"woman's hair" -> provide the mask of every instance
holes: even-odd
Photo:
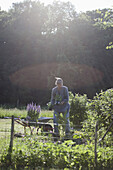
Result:
[[[55,80],[55,85],[61,84],[62,85],[63,85],[63,81],[62,78],[56,77],[55,76],[56,82]]]

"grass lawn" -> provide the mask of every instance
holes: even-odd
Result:
[[[20,110],[16,108],[12,109],[8,109],[0,108],[0,118],[9,117],[11,117],[13,115],[16,117],[20,116],[21,118],[25,118],[27,114],[27,111],[25,110]]]
[[[11,127],[11,119],[4,119],[4,117],[11,117],[13,115],[16,117],[20,116],[21,118],[25,118],[27,114],[27,111],[25,110],[20,110],[15,108],[13,109],[6,109],[0,108],[0,153],[2,153],[3,148],[7,145],[9,146],[10,141]],[[15,121],[14,128],[14,133],[20,133],[24,134],[24,128],[23,126],[18,124]],[[53,112],[51,111],[46,110],[42,110],[40,116],[38,117],[53,117]],[[25,132],[27,132],[29,136],[30,132],[29,128],[25,129],[28,130]],[[35,134],[36,130],[36,128],[34,131]]]
[[[16,109],[6,109],[0,108],[0,141],[0,159],[3,154],[6,148],[7,149],[8,149],[10,144],[11,128],[11,119],[5,119],[2,117],[11,117],[13,114],[16,118],[17,117],[21,115],[22,118],[26,117],[27,113],[27,111],[25,110],[21,110],[14,108]],[[13,144],[13,148],[16,147],[21,147],[21,146],[23,142],[26,138],[27,137],[30,141],[31,142],[33,138],[41,144],[41,143],[43,144],[47,142],[47,143],[52,142],[54,143],[54,137],[51,132],[50,132],[48,136],[40,129],[38,135],[36,134],[37,130],[37,128],[34,129],[33,134],[34,135],[31,135],[30,130],[27,126],[26,130],[26,134],[27,134],[25,138],[24,137],[20,138],[18,137],[14,137]],[[24,134],[24,127],[21,125],[15,122],[14,125],[14,134]],[[38,117],[53,117],[53,111],[43,110],[42,109],[40,116]],[[63,134],[62,127],[60,133],[61,131],[60,139],[61,141],[65,139],[64,136],[64,132]],[[77,135],[81,134],[79,133],[81,132],[75,131],[73,132]],[[53,120],[50,120],[49,122],[53,127]],[[34,145],[33,147],[35,146],[35,142],[33,145]]]
[[[25,109],[21,110],[16,108],[12,109],[5,109],[1,107],[0,108],[0,118],[9,117],[11,117],[13,115],[16,117],[25,118],[27,115],[27,111]],[[40,116],[45,117],[53,117],[53,111],[43,110],[42,110],[39,117],[42,117]]]
[[[4,119],[4,117],[11,117],[13,114],[15,118],[16,117],[25,118],[27,115],[27,111],[25,110],[20,110],[16,108],[12,109],[5,109],[1,107],[0,108],[0,140],[1,138],[0,143],[1,143],[3,138],[7,140],[6,138],[9,136],[10,136],[11,128],[11,119]],[[53,117],[53,112],[51,111],[46,110],[42,110],[39,117]],[[24,133],[24,130],[23,126],[20,125],[15,122],[15,126],[14,127],[15,133]]]

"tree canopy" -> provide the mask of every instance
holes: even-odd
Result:
[[[11,9],[8,12],[0,10],[0,93],[0,103],[10,103],[15,104],[19,99],[21,103],[31,102],[31,100],[41,103],[46,103],[50,97],[50,90],[54,85],[54,77],[58,76],[63,78],[65,83],[72,92],[87,93],[90,98],[102,89],[106,89],[113,86],[113,69],[112,65],[113,57],[113,50],[105,49],[113,40],[113,22],[112,18],[113,14],[113,9],[107,9],[83,12],[79,13],[76,12],[76,8],[69,2],[54,1],[53,4],[47,5],[44,4],[39,1],[34,1],[29,0],[22,2],[13,4]]]

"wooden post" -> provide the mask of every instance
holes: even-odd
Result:
[[[98,125],[98,121],[97,121],[95,129],[95,147],[94,151],[95,155],[95,166],[97,166],[97,137]]]
[[[14,116],[12,115],[11,130],[11,135],[10,139],[9,152],[12,153],[13,143],[14,131]]]

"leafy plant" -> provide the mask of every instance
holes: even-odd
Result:
[[[92,136],[94,136],[95,132],[96,131],[94,131],[97,120],[99,122],[98,129],[100,139],[104,134],[110,125],[113,120],[113,89],[109,89],[105,91],[101,91],[98,95],[97,93],[96,96],[94,96],[93,100],[89,100],[88,105],[87,115],[88,119],[83,122],[83,125],[87,135],[91,137]],[[113,130],[111,127],[107,140],[107,141],[111,139],[109,138],[112,138]]]
[[[70,97],[69,104],[70,102],[70,122],[71,122],[73,127],[76,125],[81,125],[81,124],[87,117],[87,112],[86,114],[87,108],[87,104],[88,100],[86,94],[82,95],[78,94],[73,95],[70,91],[69,93]]]
[[[62,97],[61,96],[57,94],[55,97],[55,103],[56,105],[61,103],[62,99]]]
[[[66,124],[66,113],[65,111],[64,115],[60,113],[60,114],[57,115],[58,123],[58,128],[61,135],[62,136],[64,136],[65,132]]]
[[[12,169],[30,169],[39,168],[37,169],[43,168],[64,169],[64,168],[82,170],[86,169],[90,169],[94,170],[95,169],[94,164],[95,166],[94,151],[94,146],[93,144],[81,145],[75,145],[75,143],[71,140],[66,141],[60,144],[58,143],[53,143],[50,141],[41,141],[43,142],[38,141],[38,137],[36,136],[32,136],[32,139],[29,135],[28,137],[17,140],[15,140],[14,145],[13,151],[11,157],[11,164],[9,164],[8,151],[8,147],[4,148],[4,152],[2,154],[0,161],[0,168],[4,167],[8,168],[7,167],[11,166]],[[98,146],[97,150],[98,152],[97,157],[98,155],[97,163],[98,167],[97,168],[98,170],[103,168],[104,169],[108,168],[108,167],[112,169],[113,167],[113,148],[105,147],[107,148],[100,147]]]

